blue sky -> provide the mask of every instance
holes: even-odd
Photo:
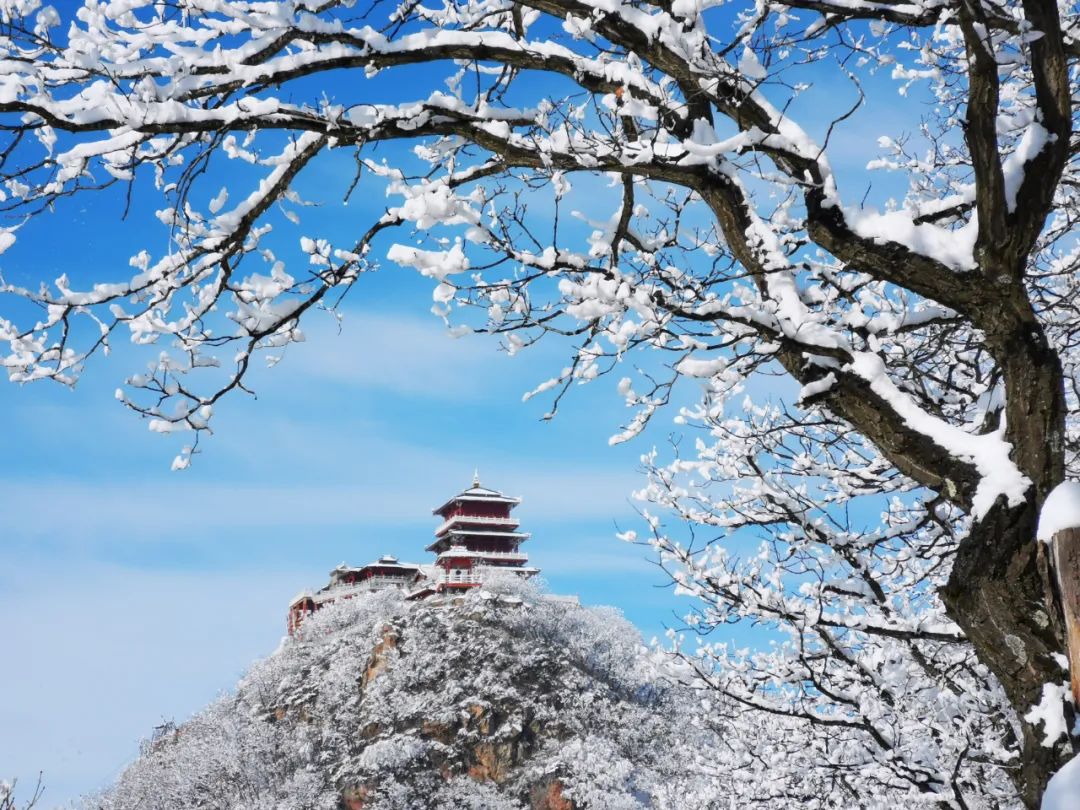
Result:
[[[365,279],[346,304],[342,328],[321,312],[307,326],[308,342],[290,349],[282,364],[255,377],[258,400],[236,396],[218,410],[216,433],[189,471],[169,472],[175,442],[155,435],[113,399],[116,385],[145,359],[125,345],[94,365],[73,391],[56,385],[0,386],[0,409],[7,428],[0,437],[0,515],[0,608],[14,618],[7,638],[12,665],[0,668],[0,759],[10,775],[46,774],[48,807],[106,783],[136,753],[138,739],[163,718],[184,718],[231,685],[252,660],[273,650],[282,635],[285,605],[299,588],[322,585],[330,568],[342,561],[360,563],[386,552],[418,561],[437,521],[429,510],[466,485],[477,467],[485,483],[525,498],[518,514],[533,537],[527,548],[553,590],[620,607],[650,636],[674,622],[676,602],[643,549],[614,539],[615,528],[637,525],[629,493],[642,482],[634,468],[647,443],[611,448],[606,441],[623,416],[621,399],[610,384],[575,391],[552,423],[540,421],[548,403],[538,399],[523,405],[520,395],[564,365],[564,352],[553,344],[510,359],[487,338],[447,338],[441,322],[429,314],[430,281],[388,266]],[[64,227],[69,244],[90,243],[86,272],[108,271],[120,244],[130,246],[124,226],[87,214],[86,228]],[[65,261],[47,248],[48,233],[23,240],[19,250]]]
[[[136,752],[138,740],[164,718],[184,719],[233,683],[250,662],[274,649],[283,634],[286,603],[297,590],[323,584],[328,570],[341,561],[359,564],[385,552],[418,561],[437,521],[429,510],[470,482],[475,467],[486,484],[524,498],[518,514],[533,538],[526,546],[553,591],[620,607],[647,637],[661,633],[682,609],[644,549],[615,540],[616,527],[639,528],[629,494],[641,484],[637,459],[674,429],[671,410],[640,440],[612,448],[606,442],[626,415],[621,398],[606,380],[575,391],[553,422],[542,422],[546,399],[521,403],[521,395],[565,366],[566,347],[548,344],[510,359],[485,337],[452,340],[429,311],[432,283],[410,271],[387,266],[362,280],[345,305],[342,328],[321,313],[306,324],[308,343],[291,348],[279,367],[254,375],[258,401],[238,395],[217,409],[215,434],[188,472],[169,473],[176,442],[152,434],[114,399],[115,388],[147,358],[120,344],[110,358],[99,358],[74,391],[48,384],[0,389],[0,610],[6,618],[6,660],[0,668],[0,777],[45,775],[47,808],[106,784]],[[129,256],[142,247],[164,250],[165,231],[147,229],[154,198],[137,188],[133,215],[121,223],[119,196],[75,199],[20,234],[19,244],[0,259],[8,280],[27,284],[68,272],[74,279],[123,277]],[[301,181],[303,192],[326,203],[307,215],[303,231],[344,237],[363,229],[387,202],[379,189],[364,188],[347,208],[335,203],[350,178],[345,155],[316,164]],[[896,134],[900,114],[887,105],[839,130],[833,143],[839,173],[862,169],[877,133]],[[208,200],[230,176],[219,174],[202,188]],[[837,90],[836,111],[847,108],[851,94]],[[412,72],[416,93],[426,92],[422,75]]]
[[[429,510],[468,484],[476,467],[486,483],[525,498],[518,514],[533,537],[527,547],[552,589],[595,603],[615,604],[650,635],[673,620],[674,600],[642,550],[614,539],[615,525],[636,522],[628,495],[640,482],[633,469],[643,446],[608,448],[606,437],[617,426],[619,398],[607,385],[571,398],[559,419],[542,424],[543,402],[522,404],[519,398],[559,360],[549,351],[508,359],[483,339],[450,340],[421,297],[400,296],[416,305],[395,310],[379,300],[381,286],[394,296],[412,281],[396,270],[379,277],[348,311],[340,336],[330,321],[309,331],[309,341],[256,384],[260,399],[237,398],[221,409],[217,433],[188,472],[170,473],[171,442],[151,434],[112,398],[118,375],[128,372],[121,351],[70,391],[56,386],[0,387],[0,405],[7,427],[0,439],[0,514],[4,515],[0,562],[0,607],[9,617],[9,665],[0,668],[0,761],[12,775],[45,771],[51,804],[107,782],[135,752],[138,739],[163,717],[184,718],[231,684],[252,660],[273,650],[282,635],[286,603],[297,590],[324,583],[327,571],[340,561],[364,562],[384,552],[419,561],[437,521]]]

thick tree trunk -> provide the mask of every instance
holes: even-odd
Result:
[[[1012,458],[1033,483],[1025,503],[1010,508],[1002,497],[975,526],[959,547],[950,580],[942,595],[950,615],[964,630],[982,661],[997,676],[1022,724],[1022,759],[1013,775],[1026,807],[1037,808],[1049,777],[1073,754],[1068,739],[1050,748],[1042,746],[1043,734],[1021,718],[1041,700],[1044,683],[1062,683],[1064,673],[1054,655],[1065,653],[1065,631],[1059,593],[1047,546],[1035,540],[1039,509],[1052,488],[1064,479],[1063,443],[1065,407],[1063,379],[1060,360],[1050,347],[1026,300],[1015,300],[1012,313],[1001,311],[995,320],[1005,325],[1009,315],[1019,311],[1021,327],[988,336],[1001,363],[1005,383],[1007,439],[1012,443]]]
[[[1033,501],[1009,510],[1000,500],[959,549],[950,581],[942,594],[951,616],[961,626],[976,649],[981,661],[996,674],[1018,716],[1040,702],[1044,683],[1061,682],[1064,672],[1052,655],[1063,652],[1061,623],[1045,545],[1034,540],[1037,514]],[[1021,760],[1013,776],[1026,807],[1037,809],[1048,779],[1073,754],[1067,740],[1051,748],[1043,747],[1041,732],[1022,719]]]

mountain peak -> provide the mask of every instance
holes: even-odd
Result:
[[[292,810],[416,810],[420,808],[471,808],[475,810],[577,810],[586,808],[709,807],[703,797],[717,794],[706,768],[694,766],[714,757],[721,740],[688,713],[695,704],[672,676],[667,664],[644,647],[636,630],[614,610],[581,607],[575,600],[550,596],[514,577],[452,599],[410,602],[396,589],[374,592],[330,606],[313,616],[273,654],[254,666],[232,694],[145,746],[142,755],[93,806],[102,810],[176,809],[206,806],[241,810],[270,807]]]

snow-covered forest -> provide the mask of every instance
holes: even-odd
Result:
[[[692,638],[673,655],[703,697],[692,722],[736,724],[738,739],[775,740],[761,729],[782,728],[795,756],[716,749],[734,796],[847,796],[845,807],[902,795],[938,807],[1038,807],[1048,782],[1080,745],[1074,708],[1080,650],[1080,535],[1068,519],[1045,543],[1037,540],[1040,509],[1078,469],[1078,104],[1080,13],[1070,0],[460,0],[387,4],[340,0],[89,0],[78,7],[6,0],[0,6],[1,248],[64,216],[67,202],[152,189],[160,240],[130,228],[131,266],[92,279],[77,275],[0,285],[0,360],[12,381],[73,383],[117,340],[145,346],[150,371],[129,376],[116,398],[176,443],[175,470],[196,464],[217,411],[245,392],[253,364],[275,363],[318,310],[331,309],[376,266],[412,268],[431,280],[435,313],[455,336],[481,332],[515,355],[541,340],[565,347],[569,360],[531,393],[550,402],[550,418],[576,385],[611,379],[629,409],[612,442],[632,441],[654,420],[676,421],[671,447],[643,448],[642,522],[621,537],[649,545],[691,607]],[[296,183],[319,159],[344,152],[353,160],[348,194],[387,193],[387,209],[340,244],[330,241]],[[715,630],[736,623],[762,628],[762,644],[750,650],[713,642]],[[605,217],[578,216],[582,192]],[[395,77],[423,75],[422,92]],[[851,124],[869,109],[881,124]],[[211,709],[206,734],[223,734]],[[848,153],[873,156],[852,169]]]

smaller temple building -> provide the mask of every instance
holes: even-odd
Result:
[[[435,540],[425,548],[436,555],[433,565],[424,565],[402,562],[391,556],[384,556],[369,564],[354,568],[343,564],[330,571],[330,582],[314,594],[306,591],[297,595],[289,605],[287,625],[289,634],[293,635],[307,616],[328,604],[360,594],[389,587],[402,588],[409,599],[419,599],[480,586],[492,574],[508,573],[528,577],[538,573],[538,569],[528,566],[528,556],[519,548],[531,535],[519,530],[519,521],[509,514],[522,500],[482,486],[476,474],[471,486],[451,498],[432,512],[443,520],[434,532]]]
[[[325,605],[360,594],[388,587],[411,587],[421,570],[421,566],[410,563],[400,562],[394,557],[385,555],[374,562],[360,567],[351,567],[342,563],[330,572],[330,582],[314,594],[308,591],[299,593],[290,603],[287,622],[289,634],[293,634],[307,616]]]

